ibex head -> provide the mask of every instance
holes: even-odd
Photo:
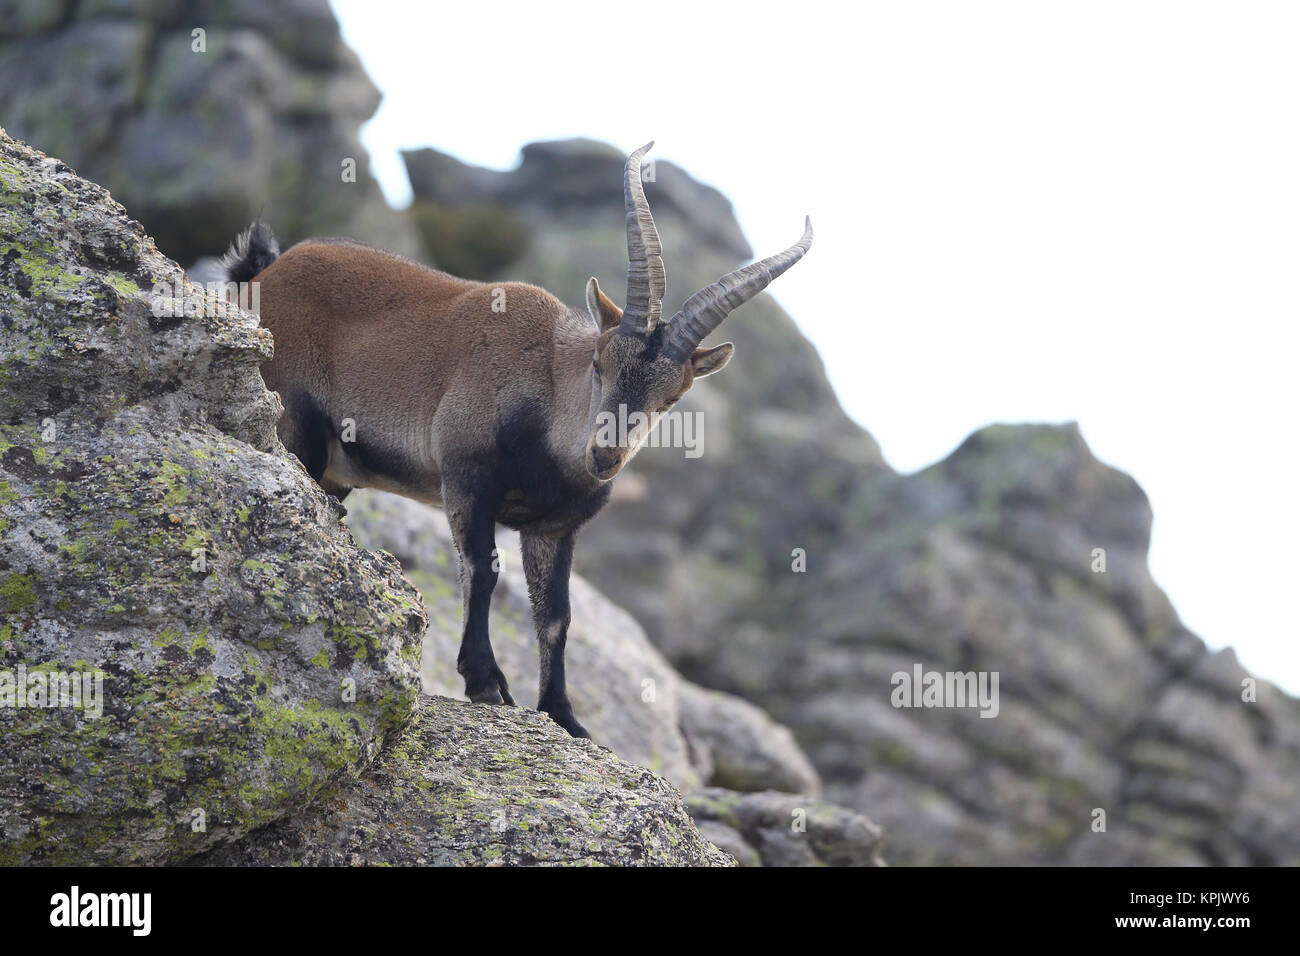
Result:
[[[735,351],[731,342],[704,349],[698,345],[733,310],[756,295],[799,260],[810,248],[814,232],[808,219],[801,239],[787,250],[729,274],[691,296],[669,322],[661,321],[661,302],[667,288],[660,241],[642,186],[641,161],[654,142],[633,152],[626,163],[624,185],[628,253],[627,304],[623,310],[602,293],[594,276],[587,282],[586,299],[588,310],[601,329],[593,359],[593,396],[597,405],[596,426],[587,444],[585,462],[589,474],[603,481],[612,479],[630,460],[661,416],[691,388],[695,379],[722,369]],[[617,430],[619,441],[610,441],[609,421],[628,422]]]

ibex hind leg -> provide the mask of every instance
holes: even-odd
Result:
[[[284,412],[277,426],[277,432],[284,446],[299,459],[310,476],[325,491],[342,501],[353,489],[324,478],[328,464],[330,444],[334,441],[334,431],[328,419],[306,392],[300,390],[292,395],[286,403]]]

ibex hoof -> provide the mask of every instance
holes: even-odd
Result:
[[[467,678],[465,692],[469,700],[476,703],[503,704],[514,706],[515,702],[509,691],[508,685],[503,673],[495,667],[481,678]]]
[[[578,722],[569,708],[558,709],[554,710],[542,710],[573,737],[591,739],[589,732]]]

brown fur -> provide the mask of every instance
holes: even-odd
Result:
[[[293,389],[306,387],[335,425],[347,417],[355,420],[358,438],[415,453],[419,482],[404,481],[399,488],[390,476],[358,473],[332,449],[327,479],[338,487],[376,486],[440,504],[440,436],[451,435],[460,444],[493,442],[495,424],[508,409],[523,403],[553,409],[554,428],[549,443],[560,459],[571,459],[586,436],[570,423],[585,423],[591,398],[587,372],[597,342],[596,330],[543,289],[522,283],[483,283],[456,278],[387,252],[353,243],[308,241],[293,247],[259,275],[263,321],[276,339],[275,358],[262,368],[266,384],[290,403]],[[292,415],[282,419],[282,435],[291,446]],[[504,311],[493,311],[493,303],[504,303]]]
[[[594,396],[589,367],[598,354],[602,382],[616,382],[621,371],[640,362],[638,342],[616,333],[623,312],[592,282],[600,332],[545,290],[525,283],[486,283],[460,279],[379,249],[346,241],[306,241],[287,251],[259,275],[262,319],[276,340],[276,357],[262,368],[267,387],[280,393],[289,413],[281,419],[281,437],[291,449],[299,445],[298,420],[291,407],[296,389],[306,389],[335,426],[351,418],[361,442],[406,451],[414,471],[400,477],[361,469],[332,442],[322,483],[332,492],[355,487],[376,487],[440,505],[442,436],[452,436],[459,449],[495,442],[497,424],[514,409],[529,406],[546,410],[548,447],[572,479],[593,485],[611,479],[635,453],[639,444],[613,450],[616,467],[596,480],[592,474]],[[696,350],[693,363],[653,369],[641,411],[666,412],[692,385],[696,375],[717,371],[731,355],[731,345]],[[613,394],[600,406],[615,411],[627,395]]]

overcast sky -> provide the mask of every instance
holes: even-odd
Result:
[[[1097,456],[1137,477],[1155,507],[1152,570],[1188,625],[1215,647],[1233,645],[1248,668],[1300,693],[1300,633],[1292,603],[1300,575],[1295,455],[1300,303],[1300,6],[1284,3],[1113,2],[703,3],[415,3],[333,0],[344,32],[386,99],[363,137],[390,202],[410,201],[398,149],[431,145],[474,163],[509,169],[525,142],[582,135],[630,150],[654,138],[654,157],[672,160],[728,195],[756,252],[767,255],[797,240],[805,212],[818,229],[814,251],[773,290],[819,349],[846,410],[876,437],[894,468],[913,471],[947,455],[969,432],[992,421],[1077,421]],[[554,290],[577,303],[582,290]]]

